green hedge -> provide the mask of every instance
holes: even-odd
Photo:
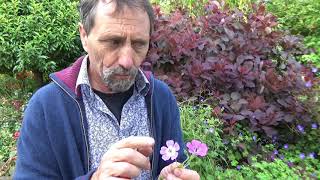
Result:
[[[309,55],[305,55],[300,61],[307,62],[311,62],[315,64],[320,68],[320,15],[319,17],[320,11],[320,0],[272,0],[267,3],[268,10],[277,16],[281,28],[289,31],[294,34],[301,35],[305,37],[305,42],[306,46],[315,50],[315,52]]]
[[[77,28],[79,16],[76,7],[78,3],[68,0],[0,0],[0,71],[3,73],[8,73],[12,74],[26,70],[37,71],[41,73],[47,73],[70,64],[81,52],[81,45]]]

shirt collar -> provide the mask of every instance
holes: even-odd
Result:
[[[81,65],[78,77],[76,83],[76,89],[80,88],[79,87],[79,85],[86,85],[90,87],[91,89],[91,87],[88,74],[88,55],[86,55],[83,60]]]
[[[150,83],[149,81],[141,69],[139,67],[139,69],[138,73],[136,77],[134,87],[135,85],[135,91],[136,89],[138,93],[144,96],[146,96],[148,93],[150,87]],[[86,55],[82,62],[78,77],[76,83],[76,88],[77,90],[80,86],[81,85],[85,85],[91,88],[91,87],[88,74],[88,59],[89,61],[88,55]]]

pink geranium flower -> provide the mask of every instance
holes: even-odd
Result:
[[[192,141],[187,143],[186,145],[188,148],[188,150],[191,154],[203,157],[206,156],[208,149],[207,145],[197,140],[192,140]]]
[[[162,155],[162,159],[166,161],[170,159],[171,157],[171,160],[175,160],[178,156],[178,152],[180,148],[179,144],[173,141],[173,140],[170,140],[166,141],[166,146],[161,147],[160,154]]]

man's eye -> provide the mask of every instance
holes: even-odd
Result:
[[[133,43],[133,46],[136,48],[141,49],[139,48],[144,48],[146,45],[146,43],[142,42],[137,42]]]
[[[121,41],[119,40],[110,40],[109,43],[111,46],[119,46],[121,43]]]
[[[122,41],[120,40],[114,39],[111,39],[102,41],[105,45],[106,47],[115,48],[119,47],[122,43]]]

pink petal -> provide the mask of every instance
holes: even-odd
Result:
[[[185,145],[188,147],[188,151],[192,154],[195,154],[195,150],[196,150],[192,143],[189,142]]]
[[[175,154],[171,156],[171,160],[175,160],[178,156],[178,155],[177,151]]]
[[[189,141],[186,145],[189,149],[193,146],[192,145]]]
[[[162,159],[165,161],[169,160],[170,158],[171,157],[166,154],[164,154],[163,156],[162,154]]]
[[[160,154],[162,155],[166,154],[167,148],[168,147],[163,146],[162,148],[161,146]]]
[[[203,143],[202,143],[199,148],[198,151],[197,155],[198,153],[198,155],[203,157],[206,156],[208,149],[207,145]]]
[[[172,147],[174,145],[174,141],[173,140],[170,140],[166,141],[167,148],[168,147]]]
[[[194,147],[197,148],[201,145],[201,142],[197,140],[192,140],[191,142]]]
[[[175,151],[179,151],[180,149],[180,147],[178,143],[175,143],[174,146]]]

